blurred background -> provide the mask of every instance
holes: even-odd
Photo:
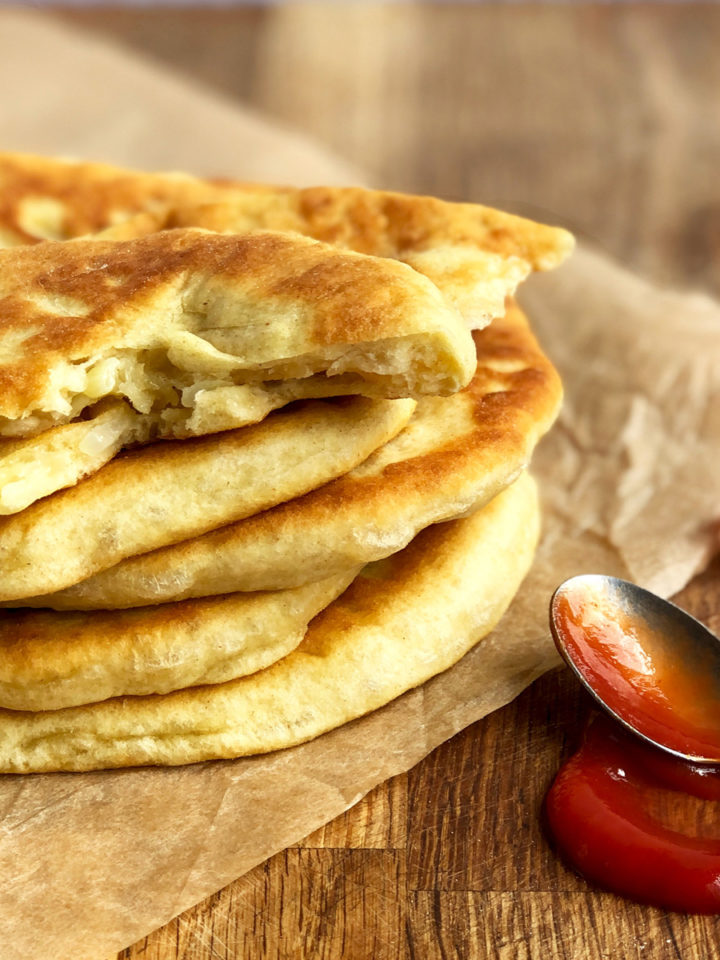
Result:
[[[20,123],[4,110],[0,134],[7,148],[36,149],[55,125],[49,148],[66,153],[81,139],[98,159],[165,167],[262,179],[288,178],[293,158],[263,155],[258,165],[216,135],[223,108],[238,105],[303,134],[311,143],[296,143],[297,150],[324,148],[345,160],[340,179],[360,179],[384,187],[478,201],[564,224],[638,270],[662,282],[719,291],[720,217],[718,174],[720,167],[720,5],[713,3],[341,2],[324,3],[129,5],[14,5],[0,7],[0,26],[18,16],[52,20],[89,49],[91,36],[193,84],[189,99],[204,90],[219,110],[211,136],[190,120],[164,106],[148,72],[143,84],[123,88],[121,62],[100,49],[84,73],[78,60],[54,68],[48,46],[41,44],[30,72],[27,51],[3,51],[9,31],[0,29],[0,52],[22,58],[15,68],[4,55],[0,76],[12,69],[15,91],[19,82],[43,89],[44,102],[53,105],[38,136],[38,99],[25,106]],[[77,138],[72,112],[93,115],[97,134]]]

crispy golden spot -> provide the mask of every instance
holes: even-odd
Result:
[[[145,174],[96,163],[71,162],[19,154],[0,154],[0,226],[19,243],[31,244],[50,239],[69,239],[98,231],[123,218],[157,205],[195,198],[212,197],[217,190],[208,184],[190,177],[164,174]]]
[[[159,231],[130,241],[88,239],[0,250],[0,415],[10,418],[46,411],[66,416],[64,405],[85,389],[68,365],[97,362],[129,352],[139,364],[148,351],[168,352],[180,335],[187,335],[237,359],[238,369],[251,371],[246,380],[302,378],[326,370],[336,357],[357,347],[367,359],[368,380],[378,367],[381,376],[398,378],[383,389],[384,395],[399,396],[456,389],[470,378],[473,359],[470,339],[459,314],[445,303],[433,284],[401,263],[336,249],[295,233],[220,234],[193,229]],[[409,351],[413,335],[420,341],[421,363],[411,362],[403,351],[384,346],[380,359],[372,356],[372,343],[406,338]],[[52,408],[44,399],[55,368],[66,370],[57,388],[65,392]],[[272,364],[294,363],[299,372],[272,371]],[[34,328],[18,350],[18,330]],[[431,377],[439,378],[418,391],[414,385]],[[337,346],[338,352],[325,355],[323,349]]]
[[[46,238],[66,239],[101,230],[143,211],[155,211],[162,207],[186,208],[203,204],[233,204],[244,221],[243,229],[295,229],[322,241],[378,256],[396,257],[449,244],[474,246],[506,257],[515,256],[525,259],[536,269],[548,269],[560,263],[570,251],[573,239],[564,231],[477,204],[447,202],[440,199],[359,188],[312,187],[300,189],[248,184],[227,179],[210,181],[174,174],[146,174],[93,163],[71,163],[24,155],[0,154],[0,231],[13,236],[18,243],[35,243]],[[167,227],[193,225],[190,210],[168,214]],[[222,226],[223,215],[217,208],[204,214],[213,221],[202,224],[209,229],[233,229],[231,223]],[[36,219],[23,214],[23,203],[41,204]]]

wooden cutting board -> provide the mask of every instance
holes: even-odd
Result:
[[[475,200],[558,220],[631,266],[665,283],[690,284],[720,295],[720,206],[717,189],[720,149],[717,96],[720,85],[720,6],[691,4],[332,4],[293,3],[272,8],[65,11],[66,20],[93,27],[309,133],[388,187]],[[589,706],[565,671],[542,678],[516,702],[458,735],[409,772],[380,787],[338,820],[269,861],[120,955],[125,960],[215,960],[237,958],[378,960],[454,958],[659,960],[720,957],[720,920],[669,914],[628,903],[588,887],[556,859],[540,826],[541,801],[550,779],[574,743]],[[715,564],[678,597],[680,602],[720,632],[720,564]]]

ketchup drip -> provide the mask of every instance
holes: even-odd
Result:
[[[599,716],[592,721],[579,751],[561,768],[547,795],[545,807],[549,829],[561,854],[588,880],[633,900],[683,912],[720,914],[720,768],[675,758],[635,736],[607,717]],[[643,734],[679,752],[720,760],[720,713],[717,666],[709,663],[706,670],[690,670],[671,662],[659,634],[639,632],[634,623],[612,604],[612,598],[599,594],[588,599],[579,593],[557,598],[552,623],[582,674],[611,710],[630,722]],[[699,806],[713,824],[714,836],[701,836],[687,825]],[[669,823],[654,810],[658,799],[670,799],[673,815]]]
[[[547,795],[545,808],[549,829],[562,856],[590,881],[630,899],[681,912],[720,913],[720,775],[714,767],[691,764],[665,754],[626,733],[612,720],[599,716],[592,723],[578,752],[561,768]],[[683,823],[682,806],[695,806],[690,797],[699,797],[716,809],[717,834],[714,838],[689,835],[666,825],[652,813],[653,797],[658,790],[680,791],[684,798],[674,808],[676,818]]]

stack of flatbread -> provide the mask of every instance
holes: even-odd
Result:
[[[290,747],[374,709],[452,665],[491,630],[508,606],[532,560],[539,527],[537,493],[527,470],[534,447],[557,414],[561,393],[558,376],[538,346],[512,294],[531,271],[555,268],[573,247],[569,234],[481,206],[356,188],[295,189],[201,180],[178,174],[141,174],[89,163],[0,155],[0,616],[0,771],[13,773],[192,762]]]

